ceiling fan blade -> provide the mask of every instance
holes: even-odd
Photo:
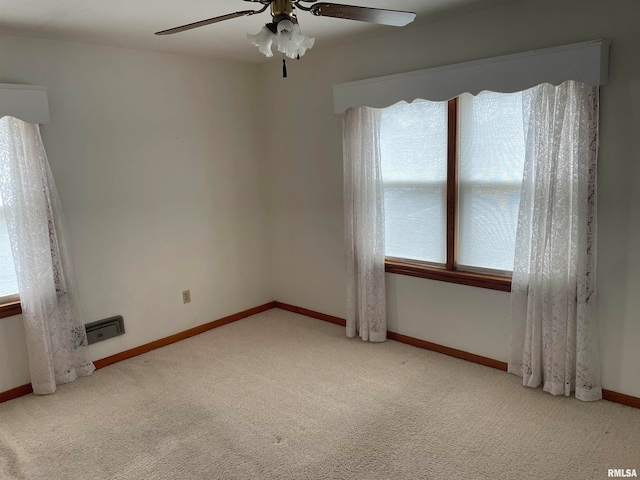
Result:
[[[314,5],[309,9],[313,15],[348,19],[378,24],[401,27],[413,22],[416,16],[414,12],[409,12],[354,6],[335,4],[322,2]]]
[[[245,11],[241,11],[200,21],[169,29],[161,31],[155,33],[155,35],[166,35],[173,34],[181,32],[219,22],[239,17],[252,15],[261,11],[247,10]]]

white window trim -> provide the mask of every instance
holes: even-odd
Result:
[[[11,294],[13,295],[9,295],[0,297],[0,305],[3,305],[16,302],[20,300],[19,294]]]
[[[17,118],[28,123],[37,124],[45,124],[50,122],[50,117],[48,104],[47,87],[42,86],[3,84],[0,83],[0,118],[9,116]]]
[[[436,101],[445,101],[465,93],[477,94],[486,90],[504,93],[522,91],[543,83],[558,85],[569,80],[575,80],[593,86],[600,86],[608,83],[609,43],[606,39],[579,43],[496,57],[400,74],[334,85],[334,113],[340,114],[349,109],[364,106],[379,108],[384,108],[402,101],[412,102],[417,99]]]

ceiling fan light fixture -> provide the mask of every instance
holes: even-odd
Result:
[[[315,16],[354,20],[376,24],[394,26],[404,26],[412,22],[416,16],[415,12],[410,12],[322,2],[314,3],[318,0],[244,0],[262,5],[259,9],[241,11],[211,18],[156,32],[156,35],[167,35],[178,33],[228,20],[262,13],[270,8],[272,22],[267,24],[255,35],[247,34],[247,39],[267,57],[273,57],[272,47],[275,42],[279,52],[290,58],[298,59],[304,55],[306,51],[314,46],[315,39],[302,35],[296,16],[296,9],[307,12]],[[300,2],[313,3],[310,7],[305,6]]]
[[[295,59],[303,56],[307,50],[313,47],[315,43],[315,38],[306,37],[301,32],[299,25],[287,19],[283,19],[278,22],[265,25],[256,35],[247,34],[248,40],[255,46],[267,57],[273,57],[272,47],[275,42],[278,51],[290,58]]]
[[[303,56],[309,48],[312,48],[315,42],[315,38],[310,38],[303,35],[298,24],[288,20],[281,20],[277,26],[277,37],[276,42],[278,51],[284,54],[289,58],[295,59]]]
[[[259,51],[267,57],[273,57],[272,46],[274,42],[277,38],[277,35],[272,32],[267,26],[263,26],[261,30],[256,35],[247,34],[247,38],[254,46],[258,47]]]

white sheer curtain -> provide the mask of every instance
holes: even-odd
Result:
[[[352,338],[358,333],[363,340],[375,342],[386,341],[386,321],[384,230],[384,197],[381,168],[380,141],[380,110],[365,107],[347,110],[343,117],[345,236],[347,255],[347,335]]]
[[[26,333],[32,385],[35,394],[46,394],[55,392],[56,385],[71,382],[79,376],[90,375],[95,369],[88,356],[85,328],[78,315],[76,285],[70,259],[67,252],[61,208],[40,134],[39,126],[10,117],[5,117],[0,120],[0,190],[6,214],[11,245],[16,271]]]
[[[522,376],[524,385],[532,387],[543,385],[544,390],[554,395],[570,395],[573,390],[577,398],[588,401],[600,399],[602,395],[600,380],[598,340],[595,303],[596,297],[596,174],[598,131],[598,89],[572,81],[556,86],[544,84],[524,92],[526,157],[517,233],[511,302],[512,337],[509,358],[509,372]]]

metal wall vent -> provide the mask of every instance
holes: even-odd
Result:
[[[116,316],[90,323],[85,325],[87,336],[88,344],[92,344],[124,334],[125,332],[123,317],[119,315]]]

